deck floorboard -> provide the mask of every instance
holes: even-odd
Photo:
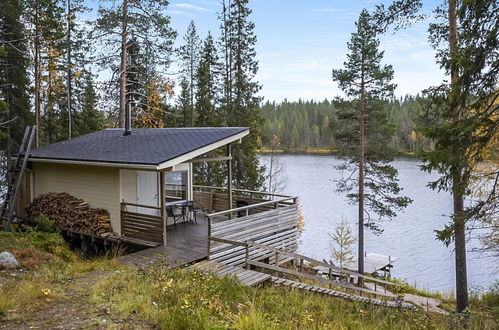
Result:
[[[123,265],[134,267],[143,268],[156,263],[165,263],[171,268],[200,261],[206,259],[207,255],[207,245],[208,227],[207,222],[200,217],[196,223],[189,222],[185,223],[181,223],[176,226],[168,226],[167,237],[167,245],[149,248],[125,255],[118,258],[118,262]]]

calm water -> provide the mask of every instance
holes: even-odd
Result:
[[[414,200],[395,220],[380,223],[380,227],[385,230],[381,236],[376,236],[366,230],[365,252],[396,256],[401,258],[395,262],[392,274],[422,288],[447,292],[454,291],[454,257],[452,247],[447,248],[439,241],[435,240],[434,229],[441,229],[448,220],[448,216],[452,211],[452,200],[448,193],[438,193],[426,187],[426,184],[437,176],[424,173],[419,170],[417,161],[401,159],[393,163],[399,171],[400,186],[404,188],[403,193]],[[330,156],[306,155],[279,155],[284,168],[286,179],[286,188],[282,191],[287,194],[299,196],[305,223],[305,227],[301,237],[300,250],[303,254],[320,259],[329,257],[330,251],[330,239],[328,235],[344,216],[356,233],[356,207],[348,204],[345,196],[336,192],[334,180],[341,178],[339,172],[333,168],[340,161]],[[476,253],[468,252],[468,280],[471,287],[478,286],[486,287],[499,277],[497,259],[488,258]],[[269,156],[262,155],[262,164],[268,164]],[[469,248],[478,242],[470,240]]]

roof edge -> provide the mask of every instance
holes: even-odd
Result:
[[[242,131],[220,140],[212,143],[205,146],[184,154],[163,162],[158,165],[158,169],[162,169],[169,168],[192,159],[198,156],[208,152],[216,149],[220,147],[234,142],[240,140],[245,136],[249,135],[249,128],[247,128]]]
[[[135,169],[154,170],[163,170],[185,162],[205,153],[234,142],[240,140],[249,134],[249,128],[246,128],[240,132],[209,144],[197,149],[178,156],[174,158],[164,161],[158,164],[123,163],[119,162],[106,162],[102,161],[80,160],[61,159],[51,158],[41,158],[29,157],[28,161],[32,162],[62,164],[97,166]]]

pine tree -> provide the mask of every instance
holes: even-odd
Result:
[[[335,227],[333,232],[328,234],[332,240],[331,249],[331,255],[332,259],[338,262],[340,268],[345,268],[349,264],[353,262],[354,260],[353,246],[356,240],[352,233],[352,229],[346,220],[342,218],[342,221]]]
[[[190,90],[188,81],[184,78],[180,83],[180,88],[181,90],[177,99],[177,109],[181,116],[182,127],[187,127],[189,121],[190,107],[190,101],[191,99],[190,94]]]
[[[378,50],[379,46],[378,33],[372,24],[372,19],[368,11],[363,9],[356,24],[356,32],[352,33],[351,39],[348,45],[349,53],[343,69],[334,69],[332,73],[333,80],[338,82],[339,86],[349,98],[355,101],[355,108],[339,112],[336,123],[333,124],[333,130],[340,154],[346,161],[338,169],[351,172],[346,178],[338,181],[337,189],[348,193],[348,198],[354,203],[358,204],[358,273],[364,273],[364,225],[380,233],[380,230],[371,216],[365,223],[365,214],[369,215],[368,210],[372,211],[379,217],[393,218],[398,210],[402,209],[410,202],[410,198],[397,196],[401,190],[397,182],[397,170],[389,164],[393,157],[393,153],[388,146],[394,131],[387,122],[382,106],[386,98],[391,97],[396,86],[391,82],[393,78],[393,70],[391,66],[381,64],[384,52]],[[352,176],[355,172],[359,173],[357,177]],[[354,188],[359,191],[353,193]]]
[[[25,31],[20,19],[23,11],[22,3],[18,0],[5,0],[0,3],[0,196],[5,192],[6,183],[8,179],[8,174],[7,170],[10,165],[10,157],[14,153],[17,146],[21,141],[24,131],[25,126],[32,124],[32,117],[29,111],[28,80],[28,67],[27,44],[25,38]]]
[[[205,126],[212,127],[221,126],[223,123],[223,119],[220,115],[217,108],[219,96],[218,97],[216,87],[218,83],[219,67],[220,65],[219,60],[212,35],[209,33],[203,44],[200,57],[199,65],[196,72],[196,84],[195,107],[197,115],[196,122],[196,126]]]
[[[65,134],[61,132],[62,138],[69,138],[81,134],[74,130],[74,125],[78,126],[78,123],[74,123],[77,119],[79,112],[84,111],[77,97],[87,88],[88,55],[90,52],[90,43],[87,38],[85,23],[82,19],[83,15],[91,10],[83,4],[83,0],[66,0],[65,27],[64,55],[65,59],[60,65],[60,70],[65,73],[65,95],[60,97],[59,101],[61,109],[61,118],[63,125]]]
[[[32,57],[34,77],[34,94],[35,124],[38,126],[36,144],[56,142],[61,139],[62,126],[60,100],[65,97],[64,78],[65,74],[60,68],[64,65],[65,31],[63,22],[64,8],[61,0],[26,0],[24,6],[22,20],[26,28]]]
[[[29,58],[27,52],[28,46],[25,37],[25,31],[21,19],[23,11],[22,1],[17,0],[5,0],[0,3],[0,97],[2,103],[3,112],[1,121],[2,125],[2,131],[5,133],[10,130],[10,136],[15,143],[20,143],[24,132],[24,127],[31,124],[33,119],[29,110],[30,106],[28,91],[29,84],[28,73]],[[7,134],[0,138],[0,150],[7,151]]]
[[[221,17],[221,49],[224,57],[223,64],[223,96],[221,100],[221,110],[226,116],[228,126],[250,127],[250,135],[244,139],[242,143],[235,148],[233,157],[234,167],[234,183],[237,188],[256,189],[261,187],[264,181],[263,170],[259,164],[259,160],[256,151],[258,147],[258,138],[261,134],[262,120],[259,113],[259,105],[260,99],[257,94],[261,87],[255,79],[258,69],[258,63],[255,50],[256,38],[254,31],[255,24],[249,20],[252,10],[248,7],[248,0],[233,0],[228,8],[223,1],[223,11]]]
[[[430,25],[430,40],[437,51],[437,61],[450,77],[450,83],[445,82],[441,85],[426,91],[431,100],[431,111],[425,119],[426,126],[422,131],[427,137],[435,141],[435,149],[429,152],[423,153],[425,170],[439,172],[442,176],[436,181],[431,183],[431,188],[450,191],[453,197],[454,208],[451,223],[438,233],[438,237],[448,245],[453,241],[455,245],[456,291],[456,311],[463,312],[468,306],[468,296],[466,250],[466,225],[469,220],[486,220],[493,216],[497,198],[496,188],[499,176],[498,169],[491,173],[491,189],[489,193],[466,209],[464,199],[472,194],[471,184],[475,176],[484,151],[494,143],[499,128],[497,99],[499,95],[497,91],[497,82],[499,78],[499,64],[497,57],[499,46],[497,36],[499,27],[498,4],[494,0],[476,1],[463,1],[449,0],[436,10],[439,21]]]
[[[195,92],[196,84],[196,72],[198,67],[201,42],[195,27],[194,21],[191,21],[184,37],[185,44],[181,46],[178,50],[182,68],[182,79],[184,79],[188,82],[190,99],[188,120],[187,124],[190,126],[194,126],[195,120],[195,102],[194,102],[196,91]]]
[[[95,22],[95,27],[90,37],[98,41],[99,47],[96,47],[96,55],[94,59],[99,61],[102,68],[113,68],[113,77],[109,83],[114,88],[109,88],[109,94],[119,88],[119,98],[118,121],[120,127],[124,127],[125,119],[125,110],[128,85],[127,81],[128,67],[127,50],[132,44],[139,49],[149,55],[148,62],[149,67],[153,67],[160,72],[165,72],[171,62],[170,54],[171,54],[176,33],[170,26],[170,18],[166,13],[168,0],[122,0],[121,2],[107,1],[101,4],[98,11],[99,17]],[[116,54],[120,54],[119,66],[116,60]],[[121,48],[117,52],[116,44],[121,44]],[[147,91],[147,83],[141,87]]]
[[[76,102],[75,106],[80,110],[74,114],[74,136],[82,135],[94,132],[103,128],[105,119],[103,113],[97,109],[97,96],[94,87],[94,83],[92,75],[90,72],[84,72],[83,85],[80,92],[80,87],[76,96]]]
[[[219,97],[216,86],[218,85],[220,70],[220,65],[216,47],[210,32],[204,41],[201,49],[199,63],[196,73],[196,95],[195,100],[196,126],[216,127],[224,125],[224,119],[221,114],[218,107]],[[224,163],[220,162],[208,162],[206,163],[197,163],[194,167],[194,180],[197,184],[213,186],[223,186],[226,182],[226,167]],[[208,157],[218,157],[225,155],[225,150],[215,150],[208,155]]]

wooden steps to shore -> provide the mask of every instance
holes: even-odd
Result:
[[[190,266],[191,269],[195,269],[214,273],[221,277],[228,276],[234,276],[240,283],[245,285],[252,286],[256,285],[270,279],[271,275],[255,271],[244,269],[244,268],[232,265],[226,265],[222,264],[212,261],[207,260]]]
[[[368,297],[356,295],[351,294],[326,288],[320,286],[312,285],[279,277],[271,276],[271,281],[276,284],[281,285],[287,286],[308,291],[314,293],[318,293],[341,298],[357,301],[360,301],[380,306],[383,306],[395,308],[401,308],[413,310],[418,310],[413,304],[401,301],[388,301],[377,299],[373,299]]]

